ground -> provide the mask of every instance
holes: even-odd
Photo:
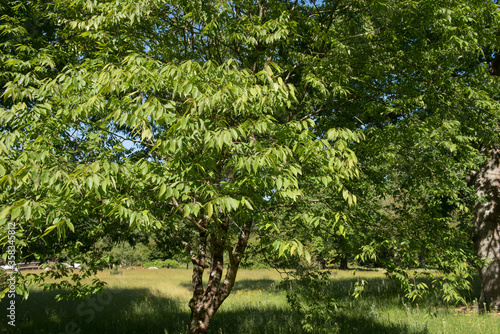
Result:
[[[56,302],[52,299],[55,293],[43,294],[39,288],[33,288],[29,300],[21,302],[18,298],[16,305],[16,328],[8,327],[5,315],[0,323],[0,334],[6,327],[8,333],[75,333],[121,333],[152,333],[169,334],[186,333],[189,320],[189,310],[187,304],[190,297],[190,283],[191,271],[182,269],[135,269],[123,270],[122,274],[114,275],[108,270],[98,275],[109,283],[104,294],[85,301],[68,301]],[[435,299],[412,304],[403,299],[391,282],[385,279],[382,271],[357,271],[355,277],[352,271],[333,271],[332,295],[336,296],[340,304],[339,317],[332,327],[332,332],[350,333],[471,333],[500,334],[500,316],[496,314],[480,314],[474,302],[474,291],[469,296],[470,304],[466,307],[445,307]],[[279,288],[280,274],[272,270],[241,270],[238,275],[237,283],[232,293],[216,315],[211,325],[211,333],[244,334],[256,333],[261,334],[302,333],[299,319],[288,306],[284,290]],[[359,278],[365,278],[370,284],[363,298],[355,300],[348,296]],[[1,310],[6,310],[7,297],[0,304]]]

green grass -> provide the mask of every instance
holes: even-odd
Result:
[[[372,276],[365,278],[369,283],[363,297],[353,300],[350,296],[354,289],[354,285],[357,279],[349,278],[343,275],[335,277],[332,286],[336,287],[332,293],[340,305],[336,323],[338,332],[343,333],[447,333],[465,334],[474,333],[496,334],[500,333],[500,316],[494,313],[484,314],[480,312],[478,306],[474,302],[474,297],[478,296],[479,292],[477,288],[467,297],[471,304],[466,307],[445,306],[437,296],[431,296],[426,299],[411,303],[404,299],[402,295],[393,282],[380,276]]]
[[[37,288],[33,288],[27,301],[16,300],[16,329],[8,327],[6,315],[7,299],[0,302],[0,307],[5,313],[0,322],[0,333],[94,333],[142,333],[167,333],[172,334],[185,333],[189,322],[189,310],[187,304],[190,297],[190,270],[178,269],[140,270],[124,270],[122,275],[112,275],[107,270],[98,276],[108,282],[105,294],[86,301],[54,301],[55,292],[43,293]],[[500,334],[500,316],[496,314],[481,314],[473,303],[468,307],[456,308],[443,306],[435,298],[415,304],[406,303],[393,284],[377,271],[358,271],[355,278],[350,271],[336,271],[333,275],[331,294],[336,297],[340,305],[337,317],[331,325],[332,333],[471,333]],[[241,270],[233,292],[223,305],[211,323],[211,333],[220,334],[256,333],[260,334],[301,333],[300,320],[287,304],[285,292],[278,288],[281,279],[279,274],[272,270]],[[370,282],[363,298],[354,300],[349,296],[359,276]],[[468,298],[472,301],[476,296],[476,290]]]

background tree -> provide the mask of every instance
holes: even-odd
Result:
[[[478,259],[485,257],[496,262],[498,258],[494,232],[497,223],[487,223],[489,232],[475,233],[476,244],[489,245],[493,247],[474,252],[472,215],[475,201],[475,190],[468,181],[472,172],[480,169],[490,147],[497,142],[498,105],[495,100],[498,84],[487,73],[497,41],[498,10],[489,0],[470,3],[433,1],[403,2],[325,2],[317,6],[319,19],[310,26],[300,25],[304,29],[328,31],[308,46],[307,73],[313,72],[332,91],[343,92],[341,96],[320,100],[314,109],[325,130],[334,125],[363,130],[366,139],[355,148],[363,173],[361,179],[346,185],[358,198],[359,206],[351,213],[354,229],[367,238],[360,238],[361,258],[389,253],[398,254],[396,262],[388,258],[385,265],[407,290],[407,296],[414,298],[420,294],[420,288],[408,280],[407,268],[421,265],[421,259],[425,258],[427,265],[438,268],[445,273],[445,279],[433,281],[443,288],[447,300],[460,299],[459,290],[468,286],[466,278],[470,276]],[[495,306],[499,297],[490,286],[498,286],[496,264],[490,263],[487,275],[482,274],[483,300]],[[384,197],[395,202],[390,208],[385,208]],[[496,199],[493,195],[487,206],[492,206]],[[481,226],[483,219],[478,216],[476,226]]]

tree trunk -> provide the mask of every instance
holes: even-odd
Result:
[[[223,302],[229,295],[234,285],[238,269],[249,239],[251,226],[251,219],[249,219],[243,224],[235,249],[226,246],[230,241],[228,235],[229,219],[226,219],[215,232],[210,233],[210,239],[211,245],[210,249],[211,255],[210,272],[208,281],[206,287],[203,286],[202,278],[205,266],[205,259],[207,247],[207,232],[200,231],[199,243],[197,255],[191,252],[193,267],[192,286],[193,284],[193,296],[189,303],[191,311],[191,316],[189,334],[207,334],[210,322]],[[227,250],[229,255],[229,261],[226,274],[222,282],[222,276],[224,264],[224,251]]]
[[[340,265],[339,269],[343,270],[347,270],[348,268],[348,258],[347,254],[343,254],[340,261]]]
[[[190,302],[191,311],[191,315],[189,331],[190,334],[207,334],[210,322],[214,315],[216,311],[214,303],[210,301],[203,303],[198,303],[192,306]]]
[[[477,194],[484,200],[476,202],[475,210],[474,244],[477,255],[481,258],[486,258],[488,262],[485,267],[479,268],[479,273],[481,285],[481,290],[480,305],[486,304],[490,309],[500,308],[500,149],[496,148],[490,151],[490,158],[475,177],[475,185]]]

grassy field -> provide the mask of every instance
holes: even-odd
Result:
[[[161,269],[157,270],[137,269],[124,271],[119,275],[111,275],[108,270],[98,275],[108,283],[105,293],[84,301],[67,301],[55,302],[53,298],[56,293],[43,293],[35,287],[27,301],[16,300],[16,328],[7,325],[7,299],[1,301],[0,306],[5,313],[0,324],[0,332],[13,333],[51,333],[55,334],[118,333],[150,333],[169,334],[186,333],[189,320],[189,311],[187,304],[190,297],[190,270],[174,269]],[[354,277],[351,271],[334,271],[333,276],[332,295],[336,296],[341,306],[331,333],[471,333],[500,334],[500,314],[481,314],[473,303],[468,307],[446,308],[435,300],[411,304],[405,302],[390,281],[386,280],[381,272],[371,271],[358,271]],[[256,333],[261,334],[302,333],[299,319],[287,305],[285,292],[277,287],[281,280],[279,273],[272,270],[240,270],[235,288],[211,323],[211,333],[220,334]],[[363,298],[354,300],[347,296],[352,292],[355,282],[362,277],[368,281],[369,285]],[[476,291],[469,296],[469,301],[474,299]]]

